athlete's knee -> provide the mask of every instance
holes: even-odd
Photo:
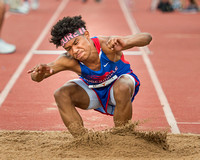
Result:
[[[57,89],[54,93],[54,97],[56,101],[63,100],[61,99],[66,99],[67,96],[68,98],[70,94],[68,89],[66,89],[68,88],[64,86],[62,87]]]
[[[120,95],[126,97],[131,97],[134,89],[134,84],[130,78],[126,76],[122,76],[118,81],[117,79],[117,82],[114,86],[114,95]]]
[[[114,95],[119,95],[127,97],[125,96],[131,96],[131,94],[132,90],[130,85],[126,83],[122,83],[118,84],[116,87],[115,85],[114,91]]]

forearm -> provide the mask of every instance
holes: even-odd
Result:
[[[139,34],[124,36],[116,36],[104,37],[100,37],[100,41],[102,48],[107,54],[112,53],[117,53],[122,51],[125,50],[135,47],[141,47],[147,45],[151,42],[152,38],[150,34],[148,33],[137,33]]]
[[[39,64],[37,65],[33,68],[28,71],[28,73],[31,73],[31,78],[33,81],[40,82],[44,79],[50,76],[55,73],[53,69],[50,65],[51,64]]]
[[[127,49],[134,47],[140,47],[148,45],[151,41],[152,40],[152,36],[148,33],[139,33],[135,35],[130,35],[123,38],[123,39],[125,43],[124,50]]]

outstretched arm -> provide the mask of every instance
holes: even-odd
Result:
[[[48,64],[39,64],[37,65],[33,68],[28,71],[28,73],[31,73],[31,77],[33,81],[39,82],[46,78],[46,77],[50,77],[49,76],[53,75],[54,71],[52,66],[54,65],[51,66],[51,63]],[[52,63],[53,65],[53,62]]]
[[[128,49],[135,47],[140,47],[148,45],[151,41],[152,39],[151,35],[148,33],[137,33],[139,34],[124,36],[112,36],[108,39],[107,44],[108,48],[112,50],[113,51],[120,51]]]
[[[66,70],[70,70],[75,71],[78,75],[79,73],[77,67],[78,62],[66,54],[62,54],[54,61],[50,63],[46,64],[39,64],[34,67],[27,72],[32,75],[31,76],[31,77],[33,81],[39,82],[48,77],[61,71]]]
[[[148,45],[151,41],[152,40],[152,36],[148,33],[139,33],[137,34],[125,36],[117,36],[103,37],[99,37],[101,42],[102,49],[107,53],[121,52],[121,51],[135,47],[140,47]]]

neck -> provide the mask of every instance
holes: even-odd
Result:
[[[83,60],[84,65],[85,65],[91,69],[94,70],[99,70],[101,67],[99,55],[95,46],[94,45],[92,39],[91,42],[92,40],[92,44],[91,47],[92,45],[90,53],[88,57],[84,62]]]

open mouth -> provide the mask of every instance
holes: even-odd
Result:
[[[76,57],[78,59],[79,59],[83,56],[83,52],[81,52],[77,54]]]

